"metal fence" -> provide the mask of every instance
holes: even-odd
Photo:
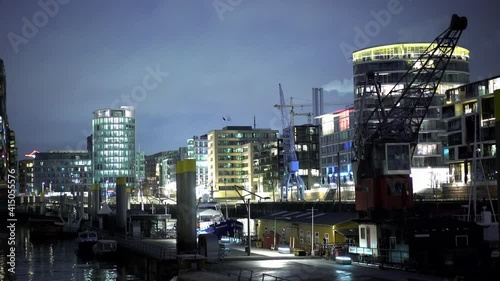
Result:
[[[206,270],[210,272],[219,274],[224,275],[228,277],[233,277],[238,279],[235,280],[242,281],[251,281],[253,277],[254,274],[252,270],[245,269],[225,264],[219,264],[210,264],[210,266],[206,267]]]
[[[291,279],[287,279],[282,277],[275,276],[268,274],[265,273],[263,274],[262,275],[261,281],[272,281],[270,280],[277,281],[288,281]]]

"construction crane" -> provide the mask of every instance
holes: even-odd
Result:
[[[420,127],[427,112],[460,37],[467,24],[467,18],[453,15],[449,27],[434,40],[420,56],[386,96],[382,96],[376,73],[372,72],[367,73],[362,97],[360,98],[356,129],[353,141],[354,156],[353,165],[355,185],[356,205],[356,210],[376,216],[374,211],[402,210],[413,207],[413,192],[410,174],[411,158],[417,144]],[[365,106],[368,98],[375,106]]]
[[[305,113],[296,113],[294,108],[298,108],[311,107],[314,105],[310,104],[295,104],[293,100],[293,97],[290,98],[290,103],[287,105],[276,104],[274,107],[281,110],[283,106],[285,108],[290,108],[290,120],[293,124],[294,122],[294,117],[297,116],[307,116],[307,120],[308,124],[312,124],[312,120],[313,114],[309,112]],[[347,104],[327,103],[322,105],[327,106],[336,106],[345,105]]]
[[[283,145],[284,151],[283,155],[284,167],[284,173],[280,192],[281,200],[287,202],[289,199],[289,192],[291,201],[303,201],[305,196],[305,185],[298,172],[299,170],[299,162],[298,162],[295,150],[295,140],[293,119],[289,121],[288,115],[285,109],[286,108],[284,96],[281,84],[279,84],[280,103],[283,135]]]

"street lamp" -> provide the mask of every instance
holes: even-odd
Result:
[[[311,209],[306,210],[312,212],[311,217],[311,255],[314,256],[314,246],[315,242],[314,225],[314,211],[319,209],[315,209],[314,207]]]
[[[277,230],[276,221],[278,219],[282,219],[289,220],[292,218],[288,217],[279,217],[274,219],[274,241],[273,246],[274,250],[278,249],[276,247],[276,234]]]
[[[226,215],[226,219],[229,219],[228,208],[227,193],[226,177],[225,179],[224,177],[224,183],[225,199],[225,205]]]
[[[269,199],[269,197],[262,197],[258,195],[239,186],[233,186],[235,190],[238,194],[247,208],[248,216],[248,222],[247,220],[248,228],[247,226],[248,231],[247,236],[248,236],[247,249],[246,248],[248,256],[252,255],[251,254],[251,249],[250,251],[251,245],[250,224],[251,219],[250,198],[248,198],[245,202],[245,197],[241,194],[239,190],[245,191],[249,193],[249,195],[254,195],[262,199]],[[227,209],[227,204],[226,207]]]

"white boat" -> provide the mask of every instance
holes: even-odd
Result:
[[[55,225],[62,227],[62,230],[63,234],[76,236],[76,235],[80,229],[82,218],[74,218],[68,214],[68,218],[66,222],[60,215],[61,222],[54,222]]]
[[[224,221],[224,215],[222,211],[219,203],[215,202],[202,202],[198,204],[197,212],[197,216],[198,232],[202,231],[208,228],[212,225]]]
[[[115,240],[109,240],[105,239],[103,240],[98,240],[96,244],[92,247],[92,250],[95,256],[105,258],[103,257],[110,258],[116,257],[116,256],[118,248],[118,242]]]

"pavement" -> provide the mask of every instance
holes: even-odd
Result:
[[[454,280],[388,268],[381,268],[377,266],[353,262],[349,265],[339,264],[332,260],[328,260],[318,256],[296,256],[292,253],[288,254],[282,254],[275,250],[251,247],[249,256],[245,250],[245,244],[228,244],[226,254],[221,262],[207,264],[204,272],[199,272],[180,274],[179,280],[250,280],[285,280],[289,281],[302,280],[306,281],[327,280],[349,281],[353,280],[376,281],[406,281],[410,280],[427,281],[433,281]],[[155,246],[159,248],[175,249],[176,244],[175,239],[141,239],[142,243]],[[223,278],[225,276],[231,278]]]
[[[224,256],[224,260],[230,261],[259,260],[271,260],[284,259],[288,260],[293,259],[322,259],[318,256],[296,256],[292,253],[288,254],[279,253],[277,250],[266,249],[260,248],[250,248],[250,254],[249,256],[245,250],[245,245],[241,244],[229,244],[229,251],[226,251],[226,255]]]

